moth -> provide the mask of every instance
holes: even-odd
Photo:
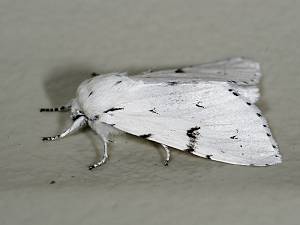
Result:
[[[166,153],[164,165],[168,165],[170,158],[170,147],[198,156],[221,162],[240,165],[265,166],[273,165],[281,162],[281,155],[266,120],[255,104],[259,98],[259,91],[257,85],[261,77],[260,65],[252,60],[244,58],[231,58],[225,60],[193,66],[168,70],[154,71],[147,71],[138,75],[130,76],[126,73],[112,73],[95,76],[82,82],[77,90],[77,96],[67,104],[56,108],[41,108],[40,112],[65,111],[70,111],[73,124],[62,133],[53,137],[43,137],[43,141],[52,141],[66,136],[85,126],[92,128],[103,142],[103,155],[102,159],[89,166],[90,170],[100,166],[108,160],[108,145],[110,136],[119,132],[125,132],[160,144]]]

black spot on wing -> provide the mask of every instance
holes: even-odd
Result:
[[[123,81],[118,81],[113,85],[117,85],[121,83]]]
[[[200,101],[196,103],[196,106],[200,108],[205,108],[203,105],[202,106]]]
[[[235,138],[235,140],[238,139],[236,135],[229,137],[234,140]]]
[[[146,139],[152,136],[152,134],[151,133],[147,134],[139,135],[139,137],[143,138],[147,138]]]
[[[95,92],[91,91],[88,96],[89,97]]]
[[[211,160],[211,157],[214,155],[206,155],[206,158]]]
[[[259,117],[263,116],[259,113],[257,113],[257,116]]]
[[[236,92],[232,92],[233,95],[238,96],[239,96],[239,93]]]
[[[177,81],[170,81],[166,83],[169,85],[172,86],[179,84],[178,83]]]
[[[253,105],[249,102],[246,102],[246,104],[250,106],[251,105]]]
[[[154,108],[150,110],[149,111],[155,114],[159,114],[158,115],[160,114],[156,111],[156,108]]]
[[[103,112],[106,113],[114,111],[123,110],[125,109],[123,108],[117,108],[113,107],[113,108],[108,109]]]
[[[176,73],[184,73],[183,69],[180,68],[174,71]]]

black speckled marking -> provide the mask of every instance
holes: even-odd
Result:
[[[229,92],[232,92],[234,90],[232,89],[228,89]]]
[[[264,124],[263,127],[267,127],[268,126]]]
[[[236,92],[231,93],[236,96],[238,96],[240,95]]]
[[[258,117],[261,117],[262,115],[260,113],[256,113]]]
[[[206,155],[206,158],[211,160],[211,157],[214,155]]]
[[[196,141],[197,136],[200,134],[198,130],[201,128],[199,127],[195,126],[197,127],[193,127],[186,131],[188,132],[186,133],[189,138],[189,144],[188,142],[186,151],[191,153],[192,152],[193,152],[195,147]]]
[[[251,106],[252,104],[250,102],[246,102],[247,105]]]
[[[55,184],[57,182],[53,180],[49,183],[51,184]]]
[[[275,149],[278,148],[274,145],[271,146]]]
[[[234,136],[229,137],[232,139],[236,139],[234,140],[238,139],[235,134]]]
[[[269,133],[267,133],[267,136],[270,137],[272,135]]]
[[[95,92],[91,91],[88,96],[89,97]]]
[[[233,83],[236,84],[237,82],[233,80],[228,80],[229,83]]]
[[[150,113],[158,114],[159,116],[159,114],[156,110],[156,108],[154,108],[148,111],[152,112]]]
[[[152,136],[152,134],[151,133],[147,134],[139,135],[139,137],[143,138],[147,138],[146,139]]]
[[[118,108],[112,107],[114,108],[111,108],[107,110],[104,111],[104,113],[112,112],[113,111],[124,110],[124,108]]]
[[[184,73],[184,71],[180,68],[176,70],[175,69],[175,73]]]
[[[118,81],[113,85],[117,85],[121,83],[123,81]]]
[[[244,84],[248,84],[248,82],[244,81],[243,82]]]
[[[244,146],[240,145],[240,149],[241,148]]]

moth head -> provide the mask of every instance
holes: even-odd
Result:
[[[80,107],[77,101],[76,100],[75,98],[72,102],[71,107],[71,114],[70,116],[72,119],[74,121],[80,117],[82,116],[86,116],[85,115],[83,111]]]

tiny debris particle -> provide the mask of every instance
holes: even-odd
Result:
[[[152,136],[152,134],[148,133],[150,134],[147,134],[139,135],[139,137],[144,138],[148,138]]]
[[[184,71],[180,68],[176,70],[175,69],[175,73],[184,73]]]
[[[53,180],[49,183],[52,184],[56,183],[57,182]]]
[[[90,75],[93,77],[96,76],[100,75],[94,72]]]

